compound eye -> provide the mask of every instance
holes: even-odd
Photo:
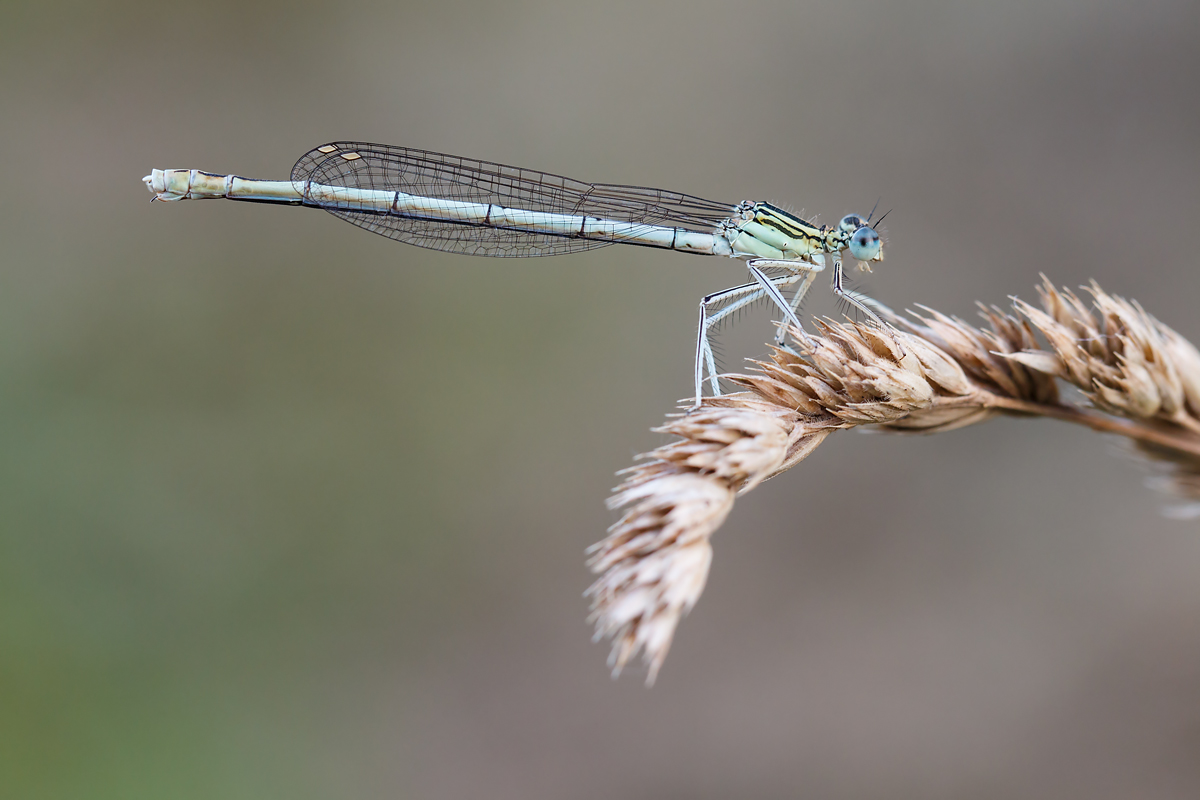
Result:
[[[853,214],[843,217],[839,224],[839,228],[847,233],[851,233],[863,227],[867,224],[860,216]]]
[[[875,230],[869,227],[864,226],[858,228],[850,238],[848,248],[852,256],[859,261],[871,261],[876,259],[881,251],[881,244],[879,235]]]

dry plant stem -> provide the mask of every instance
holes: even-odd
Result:
[[[1073,405],[1045,405],[1009,398],[995,397],[988,406],[1008,411],[1048,417],[1082,425],[1099,432],[1119,435],[1135,441],[1144,442],[1188,454],[1200,459],[1200,439],[1193,435],[1179,435],[1172,432],[1151,427],[1149,423],[1139,423],[1129,422]]]
[[[623,513],[606,538],[589,549],[588,566],[600,576],[587,591],[597,638],[612,639],[610,663],[615,676],[640,651],[652,684],[662,665],[677,626],[699,599],[712,561],[711,536],[725,520],[737,496],[804,460],[835,430],[868,426],[904,433],[937,433],[974,424],[1001,414],[1059,419],[1130,439],[1165,474],[1158,482],[1190,501],[1200,501],[1200,351],[1133,302],[1114,297],[1091,284],[1092,306],[1044,281],[1039,290],[1042,309],[1014,299],[1015,314],[983,307],[984,329],[926,308],[913,322],[889,315],[889,328],[823,321],[804,356],[777,348],[749,374],[725,376],[745,391],[707,399],[696,413],[675,416],[658,430],[678,439],[639,458],[609,501]],[[1060,400],[1058,381],[1074,384],[1090,402],[1091,408]],[[1200,516],[1200,502],[1184,510]]]

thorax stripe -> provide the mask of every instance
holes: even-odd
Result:
[[[755,210],[755,222],[779,231],[785,235],[795,239],[819,240],[823,238],[820,229],[805,221],[767,203],[759,203]]]

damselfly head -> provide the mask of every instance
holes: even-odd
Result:
[[[856,214],[844,216],[839,223],[839,229],[847,233],[853,233],[857,230],[868,225],[868,221]]]
[[[860,268],[863,268],[861,263],[883,260],[881,239],[875,229],[863,224],[854,230],[848,241],[847,246],[852,256],[860,262]],[[847,217],[842,220],[842,225],[852,218]],[[861,218],[854,217],[854,219],[861,221]]]

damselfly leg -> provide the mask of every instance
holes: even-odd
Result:
[[[795,311],[823,264],[805,264],[794,261],[779,262],[759,259],[749,262],[748,266],[755,281],[708,295],[700,301],[695,364],[695,399],[688,411],[695,411],[701,404],[706,371],[714,397],[720,394],[719,379],[710,334],[714,328],[733,314],[762,299],[768,299],[785,313],[785,321],[799,330],[806,344],[811,346],[815,343],[804,330]],[[785,300],[780,290],[796,284],[800,284],[791,302]],[[769,277],[761,271],[765,268],[779,267],[789,270],[787,274]],[[780,324],[775,340],[781,344],[786,336],[787,324]]]
[[[882,328],[888,327],[883,321],[864,301],[865,296],[860,293],[845,289],[843,285],[843,265],[841,259],[836,259],[832,277],[832,290],[837,297],[849,303]]]

